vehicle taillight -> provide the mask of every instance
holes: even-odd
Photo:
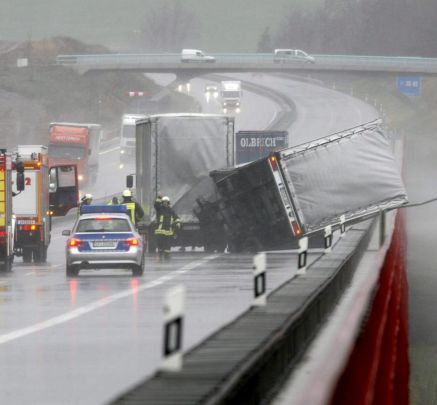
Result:
[[[269,157],[269,159],[271,166],[274,171],[277,171],[278,169],[276,156],[274,155],[273,155]]]
[[[5,238],[7,236],[7,232],[5,231],[0,231],[0,238]]]
[[[31,225],[23,225],[21,226],[21,230],[26,231],[36,231],[38,228],[38,226],[33,224]]]
[[[83,241],[77,239],[71,238],[73,239],[69,239],[67,243],[68,247],[78,247],[83,245]]]
[[[301,235],[301,229],[297,222],[293,221],[291,223],[293,230],[295,236],[297,236]]]
[[[136,238],[132,238],[130,239],[126,239],[124,243],[129,246],[138,246],[139,244],[139,240]]]

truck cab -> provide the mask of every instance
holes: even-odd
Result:
[[[124,164],[125,162],[132,161],[135,155],[135,147],[136,143],[135,138],[135,127],[136,120],[141,119],[146,117],[146,115],[138,114],[123,114],[120,131],[120,164]]]
[[[69,209],[77,206],[78,200],[78,188],[76,170],[75,166],[68,165],[49,167],[47,147],[40,145],[19,145],[15,153],[15,159],[12,165],[13,170],[18,174],[18,167],[23,168],[25,189],[22,193],[14,184],[13,191],[13,213],[16,219],[15,238],[15,255],[23,257],[23,262],[29,262],[33,259],[37,263],[45,262],[50,241],[51,221],[51,216],[65,215]],[[64,202],[66,189],[59,186],[59,180],[64,183],[68,180],[71,184],[68,210],[59,210],[59,204]],[[52,175],[61,169],[63,174],[54,180]],[[52,195],[58,195],[59,201],[55,204],[51,201]],[[62,193],[64,198],[59,198]]]
[[[78,178],[81,186],[94,183],[97,177],[99,158],[99,152],[101,137],[101,125],[96,124],[52,122],[49,126],[49,139],[48,152],[51,166],[56,165],[69,165],[73,164],[77,165],[78,171]]]
[[[223,113],[226,113],[232,111],[239,113],[241,109],[241,104],[240,106],[242,93],[241,86],[241,81],[221,81],[221,91],[222,105]]]
[[[14,239],[15,221],[12,212],[12,159],[10,154],[4,149],[0,149],[0,271],[10,271],[14,256]],[[23,181],[17,182],[18,187],[23,189]]]

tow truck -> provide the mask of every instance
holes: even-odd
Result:
[[[15,154],[15,158],[12,162],[12,169],[16,170],[19,165],[24,171],[24,180],[25,190],[22,194],[19,190],[14,190],[13,214],[16,218],[15,237],[15,256],[22,256],[24,262],[32,262],[32,256],[35,263],[41,263],[46,261],[50,239],[52,216],[64,216],[72,208],[78,205],[78,182],[76,165],[64,165],[49,167],[47,147],[40,145],[19,145]]]

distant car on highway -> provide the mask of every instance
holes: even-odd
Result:
[[[219,89],[217,85],[212,85],[212,84],[210,85],[206,85],[205,88],[205,94],[208,94],[214,98],[218,98],[219,94]]]
[[[205,55],[203,51],[194,49],[183,49],[181,53],[181,62],[200,62],[213,63],[216,61],[215,57],[207,55]]]
[[[145,248],[143,239],[132,224],[125,206],[119,205],[89,205],[81,207],[79,216],[72,230],[63,230],[62,235],[69,236],[66,246],[66,275],[70,277],[78,275],[80,270],[89,269],[105,269],[122,268],[131,270],[133,276],[141,276],[143,272]]]
[[[303,51],[298,49],[274,49],[274,63],[289,63],[296,62],[311,63],[315,63],[315,58]]]

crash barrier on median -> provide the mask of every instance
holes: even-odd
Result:
[[[408,291],[405,260],[406,250],[405,217],[404,212],[399,212],[396,219],[395,228],[391,245],[387,253],[380,273],[379,284],[370,310],[347,363],[337,384],[331,402],[333,404],[393,404],[400,405],[409,403],[409,375],[408,342],[407,307]]]
[[[172,404],[257,404],[266,399],[271,391],[285,373],[296,364],[349,283],[362,256],[368,245],[373,228],[374,221],[367,221],[349,229],[347,238],[340,238],[332,252],[309,265],[307,275],[294,278],[270,294],[267,306],[252,308],[193,349],[184,356],[184,368],[178,373],[158,372],[152,377],[116,399],[113,404],[132,404],[136,403],[155,404],[161,403]]]

